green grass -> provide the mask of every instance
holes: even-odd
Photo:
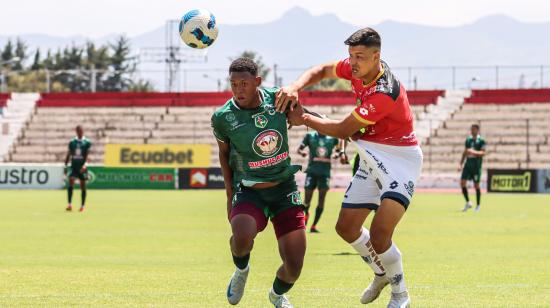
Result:
[[[89,209],[84,213],[65,213],[65,191],[0,191],[0,307],[96,307],[101,306],[124,307],[228,307],[225,296],[226,285],[233,270],[228,244],[230,229],[225,216],[224,191],[89,191]],[[394,238],[403,253],[406,278],[415,307],[550,307],[550,195],[485,195],[481,213],[459,213],[462,204],[461,195],[437,194],[417,194]],[[308,236],[308,249],[302,277],[289,294],[295,307],[358,307],[360,294],[372,278],[370,270],[348,245],[338,238],[333,228],[343,193],[329,193],[325,214],[319,226],[322,233]],[[241,307],[268,307],[267,294],[280,261],[273,232],[270,226],[257,239],[251,260],[251,273]],[[388,288],[372,307],[385,307],[389,297]]]

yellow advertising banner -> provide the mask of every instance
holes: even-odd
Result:
[[[172,167],[176,168],[197,167],[210,167],[211,163],[211,145],[203,144],[106,144],[105,149],[104,163],[106,166],[121,167]]]

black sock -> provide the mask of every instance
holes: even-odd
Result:
[[[288,283],[283,281],[277,277],[276,277],[273,283],[273,289],[276,294],[281,295],[286,293],[293,287],[294,283]]]
[[[305,202],[303,206],[304,210],[304,214],[307,215],[309,214],[309,210],[310,206],[309,204],[305,204]]]
[[[480,205],[481,196],[481,192],[479,188],[476,188],[476,197],[477,205]]]
[[[250,257],[250,253],[244,256],[240,257],[238,257],[233,255],[233,261],[237,268],[241,269],[242,270],[246,268],[249,262]]]
[[[315,212],[315,220],[314,218],[313,226],[316,226],[318,222],[319,221],[321,216],[324,209],[324,207],[319,207],[318,205]]]
[[[72,186],[68,186],[67,191],[68,189],[68,203],[71,204],[72,202],[73,188]]]
[[[86,189],[82,189],[81,192],[81,205],[84,206],[85,204],[86,196],[87,192]]]
[[[469,200],[468,191],[466,187],[462,187],[462,192],[467,203],[468,201],[469,203]]]

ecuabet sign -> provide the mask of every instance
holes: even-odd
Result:
[[[107,144],[105,148],[105,155],[104,162],[106,166],[125,167],[164,167],[187,168],[205,168],[210,167],[211,161],[211,146],[204,144],[197,145],[183,144]]]

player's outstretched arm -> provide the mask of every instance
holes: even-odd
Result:
[[[232,176],[232,171],[229,165],[230,148],[229,144],[221,141],[217,140],[219,151],[219,158],[225,185],[227,200],[227,214],[228,220],[230,215],[231,207],[231,202],[233,195]]]
[[[333,120],[326,118],[319,118],[306,113],[302,115],[303,124],[309,127],[314,129],[323,134],[337,138],[346,139],[352,136],[361,129],[365,127],[366,125],[360,121],[354,116],[351,114],[342,120]]]
[[[286,111],[288,107],[291,111],[297,103],[298,105],[298,92],[309,86],[314,85],[326,78],[336,78],[335,70],[336,62],[330,62],[332,63],[321,64],[313,67],[307,70],[295,81],[289,85],[281,88],[277,94],[275,106],[277,111],[282,112]]]

